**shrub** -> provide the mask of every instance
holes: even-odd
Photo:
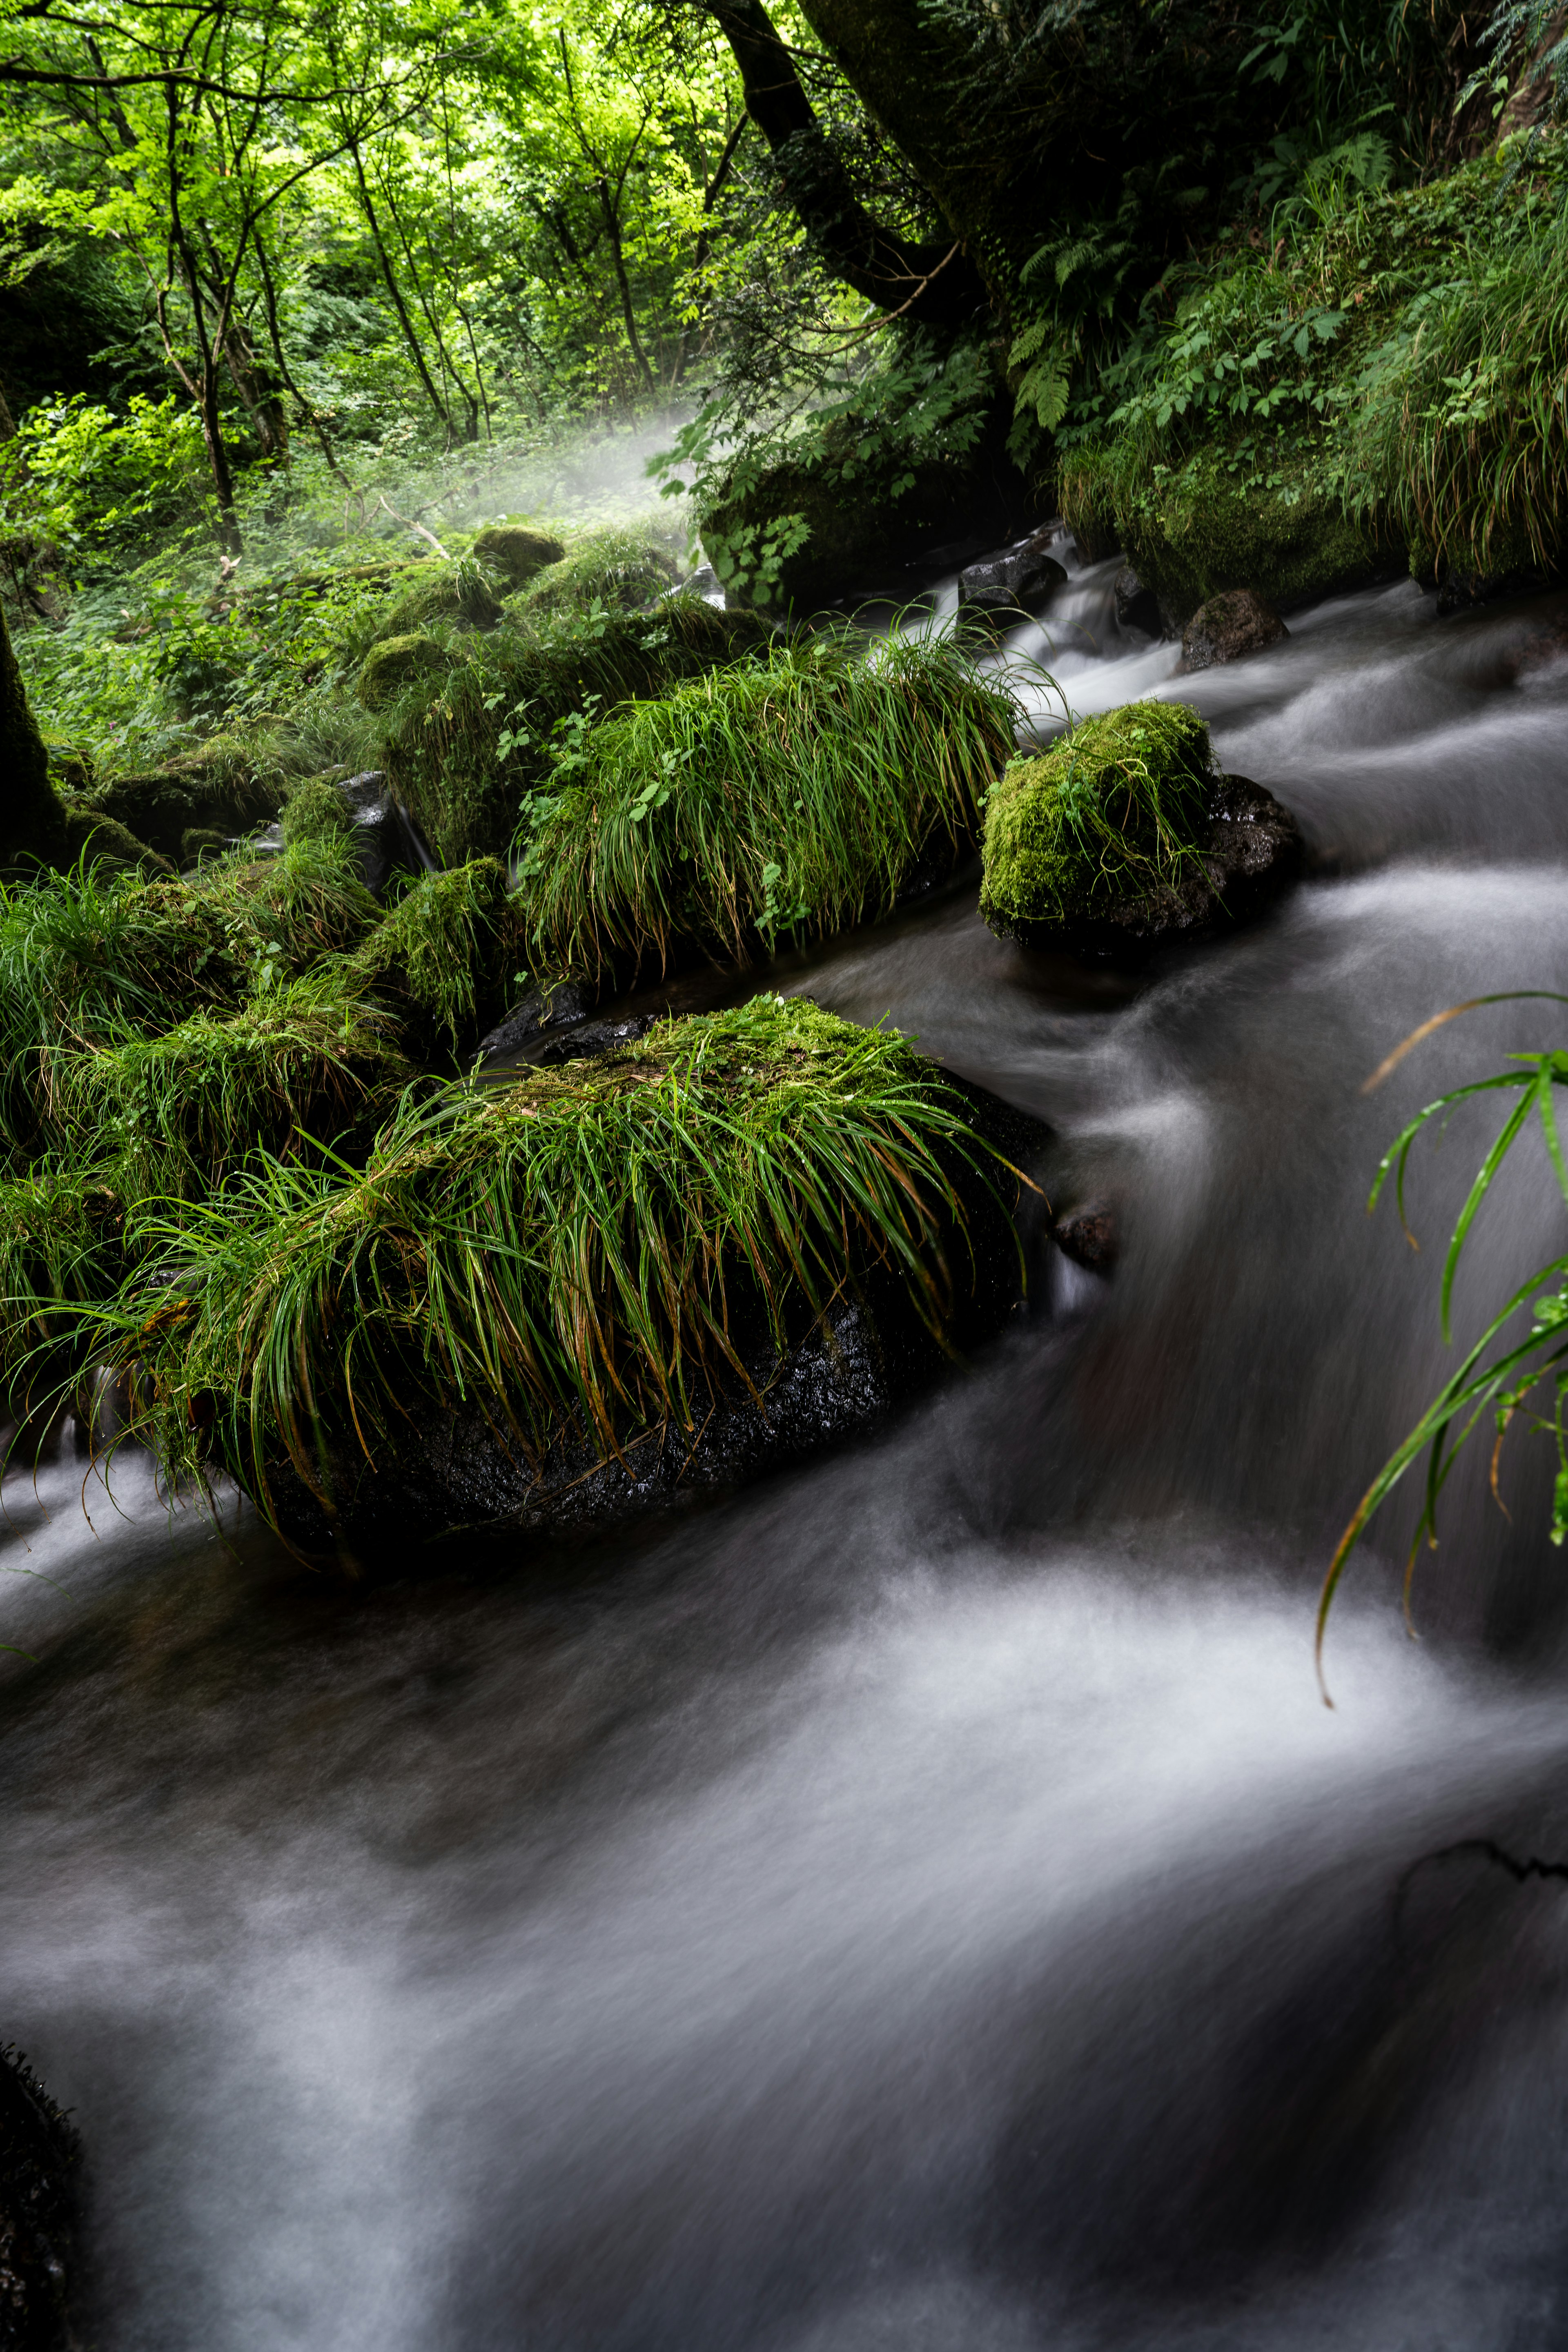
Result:
[[[1005,690],[984,683],[951,637],[890,638],[868,660],[826,639],[685,683],[662,699],[631,704],[598,725],[557,765],[563,789],[536,805],[520,881],[533,950],[550,966],[597,969],[615,950],[667,956],[677,940],[691,940],[744,961],[754,940],[794,929],[818,934],[888,908],[923,855],[938,844],[950,853],[975,832],[984,793],[1014,746],[1016,707]]]
[[[1003,933],[1054,923],[1173,884],[1195,853],[1214,769],[1206,725],[1196,711],[1180,703],[1139,702],[1081,722],[1042,754],[1011,763],[991,793],[985,814],[981,909],[992,928]]]

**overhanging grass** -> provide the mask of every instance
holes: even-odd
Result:
[[[736,1011],[664,1023],[624,1052],[558,1071],[533,1071],[508,1089],[461,1089],[392,1122],[360,1178],[269,1162],[150,1237],[158,1268],[110,1318],[120,1362],[136,1381],[139,1425],[174,1474],[202,1475],[216,1458],[237,1465],[256,1492],[285,1459],[319,1496],[335,1448],[386,1465],[425,1406],[476,1405],[534,1462],[568,1431],[612,1458],[642,1430],[671,1421],[688,1428],[710,1382],[752,1385],[736,1336],[750,1317],[782,1348],[868,1267],[889,1270],[932,1331],[945,1331],[954,1295],[943,1239],[964,1223],[952,1177],[963,1163],[984,1172],[989,1153],[967,1128],[962,1099],[895,1034],[856,1029],[805,1002],[763,997]]]
[[[55,1066],[53,1116],[81,1160],[111,1160],[121,1184],[135,1193],[197,1197],[219,1184],[257,1149],[288,1156],[313,1143],[334,1144],[357,1129],[367,1139],[415,1074],[396,1048],[392,1016],[373,1001],[353,992],[354,976],[340,962],[329,962],[303,979],[283,983],[234,1014],[199,1013],[162,1034],[67,1054]]]
[[[106,1177],[82,1169],[48,1168],[0,1185],[0,1407],[18,1415],[26,1410],[29,1391],[50,1385],[45,1365],[68,1343],[78,1329],[77,1309],[85,1302],[110,1299],[124,1272],[122,1198],[117,1185]]]
[[[1175,885],[1194,864],[1214,768],[1207,727],[1196,710],[1178,703],[1138,702],[1081,722],[1038,756],[1013,762],[992,791],[985,814],[981,912],[1000,933],[1063,921]]]
[[[550,770],[552,749],[579,715],[593,719],[631,696],[658,694],[675,681],[742,658],[770,639],[770,630],[752,614],[721,613],[698,597],[676,596],[647,615],[540,619],[535,626],[504,628],[468,642],[461,663],[447,662],[403,684],[384,714],[381,761],[437,856],[447,866],[507,851],[523,801]]]
[[[483,1012],[495,1011],[516,974],[522,944],[520,916],[508,895],[506,870],[498,859],[485,858],[423,877],[405,892],[361,949],[355,961],[373,986],[389,988],[458,1050]]]
[[[766,657],[679,686],[662,699],[633,703],[598,725],[556,770],[564,782],[529,831],[520,885],[532,945],[542,963],[596,969],[616,950],[663,954],[686,937],[744,961],[753,941],[790,930],[818,934],[887,908],[924,853],[939,843],[952,848],[974,833],[986,791],[1015,746],[1017,708],[1006,689],[983,681],[951,636],[888,639],[867,659],[837,642],[777,646]]]

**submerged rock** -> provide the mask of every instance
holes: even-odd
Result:
[[[1191,673],[1236,661],[1283,641],[1289,634],[1282,620],[1261,597],[1246,588],[1226,591],[1208,600],[1190,619],[1183,634],[1183,670]]]
[[[1055,1217],[1049,1229],[1052,1241],[1068,1259],[1092,1272],[1109,1274],[1119,1256],[1119,1234],[1115,1212],[1109,1204],[1096,1201]]]
[[[76,2180],[81,2157],[77,2134],[17,2051],[0,2047],[0,2352],[64,2352],[76,2342],[67,2315],[75,2256]]]
[[[986,812],[981,911],[996,935],[1093,960],[1136,964],[1162,946],[1207,937],[1252,918],[1300,871],[1303,848],[1294,818],[1261,785],[1215,771],[1206,726],[1196,712],[1180,704],[1140,703],[1087,720],[1039,756],[1013,762],[993,790]]]

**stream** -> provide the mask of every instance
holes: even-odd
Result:
[[[1119,981],[995,941],[957,888],[779,975],[858,1022],[889,1018],[945,1063],[1049,1122],[1052,1200],[1111,1204],[1122,1253],[1109,1280],[1051,1254],[1026,1318],[877,1438],[686,1517],[539,1565],[455,1552],[442,1577],[358,1590],[300,1572],[243,1506],[169,1513],[138,1459],[7,1478],[0,1656],[0,2020],[81,2128],[89,2159],[85,2340],[102,2352],[1530,2352],[1568,2343],[1568,1884],[1515,1880],[1472,1841],[1568,1860],[1568,1562],[1547,1541],[1552,1457],[1541,1439],[1510,1439],[1492,1502],[1483,1444],[1449,1483],[1441,1547],[1417,1568],[1413,1643],[1398,1608],[1409,1507],[1378,1523],[1330,1624],[1324,1708],[1310,1653],[1317,1584],[1356,1497],[1452,1363],[1436,1328],[1441,1244],[1492,1128],[1482,1108],[1415,1155],[1405,1244],[1392,1203],[1363,1213],[1380,1152],[1421,1102],[1562,1033],[1555,1006],[1499,1006],[1448,1025],[1367,1097],[1362,1081],[1415,1024],[1462,996],[1568,982],[1568,597],[1444,619],[1408,581],[1292,614],[1286,644],[1232,668],[1175,679],[1175,649],[1118,634],[1108,564],[1081,569],[1016,647],[1047,661],[1080,714],[1160,691],[1203,709],[1224,765],[1268,785],[1300,818],[1314,871],[1260,927]],[[1455,1295],[1460,1338],[1562,1241],[1562,1202],[1531,1140],[1481,1218]]]

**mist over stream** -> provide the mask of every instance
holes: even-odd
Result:
[[[1205,710],[1223,764],[1266,784],[1300,816],[1316,870],[1262,926],[1122,982],[1002,946],[961,887],[779,972],[856,1021],[885,1018],[1054,1129],[1053,1200],[1112,1202],[1124,1248],[1110,1281],[1051,1257],[1026,1320],[880,1437],[674,1523],[545,1564],[455,1554],[443,1578],[358,1591],[307,1575],[231,1500],[225,1530],[160,1502],[143,1463],[8,1478],[0,1663],[0,2018],[79,2123],[89,2155],[88,2340],[119,2352],[1478,2352],[1568,2344],[1568,1886],[1515,1883],[1463,1842],[1568,1858],[1563,1557],[1546,1543],[1551,1454],[1523,1437],[1504,1454],[1499,1512],[1479,1454],[1449,1482],[1443,1546],[1418,1572],[1415,1645],[1398,1614],[1405,1511],[1381,1526],[1331,1625],[1325,1710],[1310,1661],[1316,1585],[1356,1497],[1451,1361],[1436,1332],[1440,1244],[1481,1154],[1479,1117],[1417,1155],[1408,1209],[1421,1253],[1363,1202],[1382,1149],[1421,1102],[1558,1034],[1554,1006],[1500,1006],[1444,1029],[1368,1097],[1362,1080],[1419,1020],[1464,995],[1568,984],[1568,599],[1444,620],[1411,582],[1299,613],[1277,652],[1178,682],[1174,647],[1118,635],[1108,565],[1080,569],[1019,647],[1049,661],[1079,713],[1168,690]],[[1562,1202],[1536,1151],[1511,1163],[1468,1254],[1455,1299],[1459,1336],[1559,1243]]]

